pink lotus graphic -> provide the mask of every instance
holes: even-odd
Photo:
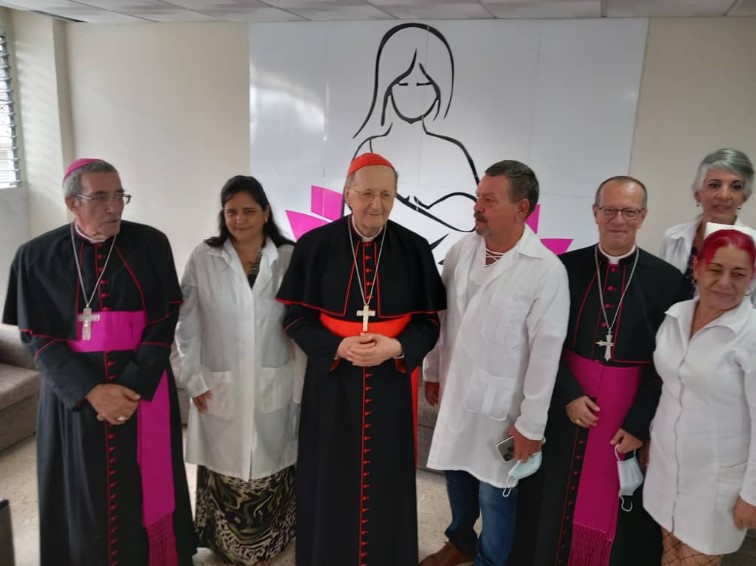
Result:
[[[324,225],[342,216],[342,193],[312,184],[311,189],[311,201],[310,210],[312,214],[299,212],[292,210],[285,210],[294,236],[297,241],[304,234],[311,230]],[[541,238],[542,243],[554,253],[558,255],[567,251],[573,240],[568,238]],[[535,210],[528,219],[527,224],[538,234],[540,210],[541,205],[537,205]]]

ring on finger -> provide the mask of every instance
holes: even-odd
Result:
[[[572,421],[576,424],[581,424],[581,419],[579,418],[577,418]]]

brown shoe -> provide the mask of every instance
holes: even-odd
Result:
[[[472,566],[476,557],[464,554],[455,547],[451,542],[447,541],[442,549],[428,556],[420,562],[420,566]]]

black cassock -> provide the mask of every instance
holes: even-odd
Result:
[[[283,327],[308,356],[300,423],[297,480],[297,566],[416,566],[418,559],[412,388],[410,374],[435,345],[439,332],[438,311],[445,309],[445,292],[428,244],[422,237],[389,220],[382,244],[383,232],[371,242],[362,242],[346,217],[304,235],[295,247],[291,262],[277,298],[288,305]],[[334,358],[342,338],[325,327],[341,321],[359,322],[357,335],[363,318],[355,313],[363,308],[358,278],[369,296],[379,255],[378,274],[370,306],[377,313],[368,323],[396,323],[405,316],[406,325],[396,336],[403,346],[404,359],[389,360],[376,367],[362,368]],[[350,229],[360,272],[356,271],[349,236]]]
[[[581,471],[591,429],[582,428],[570,422],[565,409],[567,404],[585,394],[565,359],[572,355],[607,366],[607,377],[621,377],[627,369],[637,368],[641,381],[621,424],[623,429],[646,443],[661,390],[661,382],[653,367],[656,332],[670,306],[686,297],[686,282],[682,274],[669,264],[642,250],[614,327],[612,360],[605,361],[605,346],[596,343],[606,340],[607,327],[601,311],[596,272],[595,245],[560,255],[567,271],[570,285],[570,317],[564,352],[558,373],[547,425],[541,471],[521,482],[518,504],[518,531],[510,566],[568,566],[573,542],[573,518],[577,505],[596,505],[591,498],[591,486],[580,485]],[[634,494],[632,512],[620,511],[620,497],[612,495],[617,511],[616,531],[608,562],[612,566],[651,566],[659,563],[661,552],[661,531],[642,507],[642,485]],[[619,265],[611,266],[605,256],[599,252],[598,257],[605,307],[611,324],[632,272],[635,254],[620,260]],[[577,557],[573,548],[572,564],[594,566],[598,561]],[[578,500],[578,493],[585,493],[583,502]]]
[[[161,431],[170,446],[165,458],[172,467],[175,507],[172,521],[179,564],[191,564],[195,543],[182,451],[181,426],[175,386],[168,358],[182,298],[167,237],[151,227],[124,221],[91,306],[93,313],[108,316],[143,311],[144,330],[135,330],[137,349],[80,353],[71,350],[78,334],[76,318],[85,306],[72,245],[70,224],[43,234],[20,247],[12,264],[3,322],[20,326],[21,339],[33,353],[42,375],[38,417],[37,450],[41,559],[42,566],[139,566],[151,564],[147,532],[143,525],[142,484],[137,456],[138,438],[138,411],[124,425],[112,426],[100,421],[85,396],[94,386],[107,382],[126,386],[139,393],[144,401],[151,401],[159,389],[168,406],[165,430]],[[93,244],[76,234],[74,240],[81,264],[85,292],[90,295],[106,263],[112,240]],[[99,322],[92,322],[92,331],[95,336]],[[115,335],[127,331],[117,326]],[[159,431],[143,431],[148,436]]]

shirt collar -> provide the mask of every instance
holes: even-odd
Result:
[[[75,221],[73,223],[76,234],[83,239],[87,241],[91,244],[96,244],[101,243],[107,241],[108,237],[93,238],[83,233]]]
[[[354,222],[354,217],[352,213],[350,216],[350,224],[355,233],[360,237],[363,242],[371,242],[377,238],[381,233],[384,228],[385,230],[385,224],[374,236],[370,237],[364,235],[359,231]]]
[[[597,244],[600,253],[609,261],[610,265],[618,265],[622,259],[628,258],[635,253],[637,249],[637,245],[634,245],[632,249],[628,252],[620,256],[613,256],[604,251],[599,244]]]
[[[522,236],[515,245],[512,251],[524,255],[531,257],[545,257],[552,253],[541,241],[539,237],[532,230],[529,225],[525,224]]]
[[[736,334],[740,333],[743,329],[753,308],[750,297],[745,296],[739,305],[725,312],[718,317],[708,323],[704,328],[718,326],[728,328]],[[675,318],[682,327],[682,331],[690,332],[690,327],[697,303],[701,300],[698,296],[691,300],[679,302],[671,306],[666,312],[670,317]]]

